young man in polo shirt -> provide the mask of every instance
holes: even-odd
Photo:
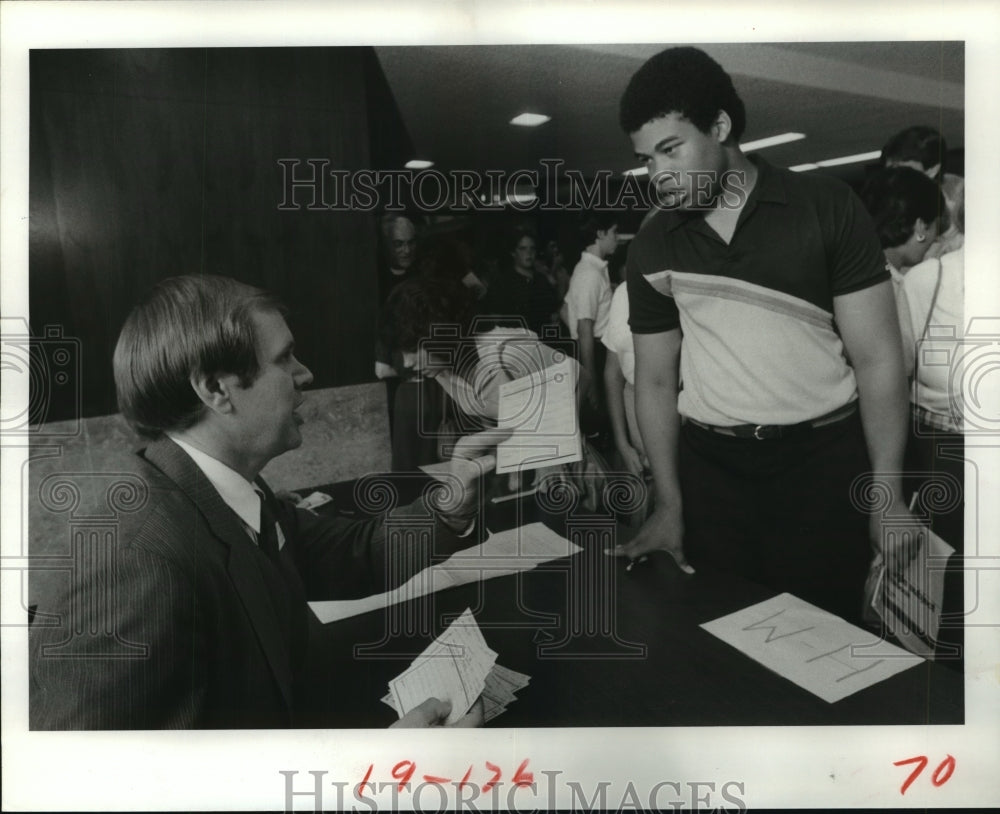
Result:
[[[787,591],[847,618],[859,619],[871,543],[881,551],[885,514],[907,527],[883,552],[891,564],[903,557],[916,528],[903,502],[900,478],[906,434],[907,391],[891,285],[874,229],[859,200],[846,185],[824,176],[792,173],[743,154],[738,145],[746,112],[726,72],[701,50],[684,46],[656,54],[633,76],[621,100],[620,120],[639,158],[647,164],[662,207],[635,238],[627,260],[631,324],[635,340],[637,420],[656,483],[656,510],[637,537],[615,552],[632,558],[663,548],[687,571],[686,551],[696,565],[736,572],[778,591]],[[854,479],[873,472],[879,488],[859,488]]]

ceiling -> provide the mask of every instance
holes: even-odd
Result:
[[[598,44],[594,45],[428,46],[380,47],[375,48],[418,157],[433,161],[437,170],[496,170],[539,169],[542,158],[559,159],[588,176],[601,169],[619,173],[636,165],[628,139],[617,127],[618,100],[629,78],[645,59],[666,46],[658,44]],[[770,44],[700,44],[728,71],[746,105],[748,120],[743,142],[791,131],[806,133],[804,140],[761,150],[772,164],[788,166],[876,150],[895,132],[913,124],[933,125],[945,136],[950,151],[964,147],[964,42],[861,42],[815,43],[798,42]],[[526,111],[548,114],[552,120],[534,129],[508,125],[510,118]],[[849,179],[864,175],[863,163],[825,170]]]

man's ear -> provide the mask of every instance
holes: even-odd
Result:
[[[731,119],[726,111],[720,109],[717,114],[711,126],[711,132],[720,144],[725,142],[728,138],[732,130],[732,123]]]
[[[926,239],[926,236],[929,231],[931,224],[918,217],[915,221],[914,228],[914,234],[918,237],[919,243]]]
[[[235,376],[228,375],[208,374],[199,372],[191,375],[189,379],[191,385],[198,397],[207,408],[219,414],[228,414],[232,412],[233,408],[231,396],[233,388],[237,380]]]

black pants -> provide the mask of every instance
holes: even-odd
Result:
[[[694,566],[733,572],[779,592],[787,592],[860,625],[864,583],[872,552],[868,537],[868,513],[853,506],[850,487],[856,477],[871,470],[859,417],[857,412],[845,420],[778,439],[758,440],[726,436],[685,423],[681,430],[679,461],[684,513],[686,554]]]

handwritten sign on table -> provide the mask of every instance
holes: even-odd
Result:
[[[923,662],[920,658],[786,592],[771,599],[701,625],[706,630],[775,672],[830,703],[834,702]]]
[[[569,357],[543,370],[503,384],[500,388],[498,415],[498,427],[514,429],[513,435],[498,445],[496,471],[500,474],[580,461],[582,457],[582,444],[578,427],[576,397],[576,362]]]

